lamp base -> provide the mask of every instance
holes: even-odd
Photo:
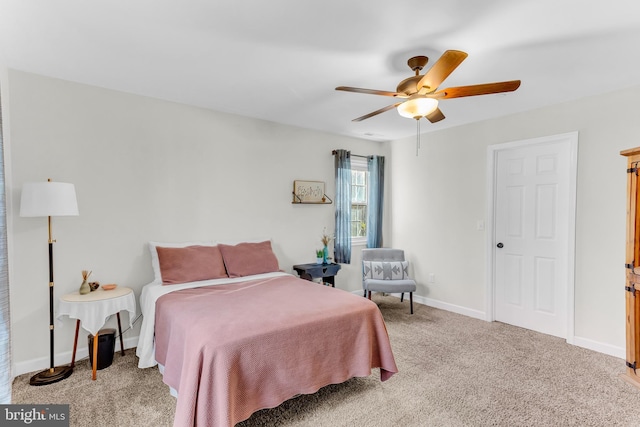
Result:
[[[49,369],[47,369],[38,373],[31,377],[30,381],[30,385],[34,386],[38,386],[51,384],[65,379],[69,377],[73,372],[73,368],[70,366],[62,366]]]

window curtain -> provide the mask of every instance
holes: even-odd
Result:
[[[367,234],[367,248],[381,248],[383,244],[382,227],[384,199],[384,166],[385,160],[383,156],[372,155],[368,157],[369,186],[368,203]]]
[[[8,264],[7,255],[7,247],[6,206],[4,172],[4,156],[2,130],[2,116],[0,111],[0,404],[11,404],[11,364],[10,341],[10,322],[9,299]]]
[[[334,261],[338,263],[350,264],[351,256],[351,163],[349,151],[340,149],[334,151],[336,191],[335,198],[335,229],[334,252]]]

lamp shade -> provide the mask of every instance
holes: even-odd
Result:
[[[75,189],[74,185],[69,183],[55,182],[47,181],[49,182],[24,183],[22,191],[20,210],[20,217],[75,216],[79,215]]]
[[[403,117],[419,119],[420,118],[426,116],[435,110],[438,106],[438,101],[432,98],[428,98],[420,95],[416,96],[414,95],[397,107],[398,113]]]

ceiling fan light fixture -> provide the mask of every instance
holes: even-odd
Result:
[[[420,96],[411,97],[406,101],[399,105],[397,108],[398,113],[402,116],[408,118],[418,119],[426,116],[438,108],[438,101],[437,99]]]

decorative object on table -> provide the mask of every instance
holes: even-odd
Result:
[[[323,258],[322,263],[324,264],[328,264],[329,257],[328,256],[328,245],[334,237],[328,235],[326,231],[326,226],[323,230],[323,234],[321,240],[323,244]]]
[[[49,179],[47,182],[25,183],[22,190],[20,212],[20,217],[48,217],[49,286],[49,299],[50,363],[50,368],[40,372],[31,377],[30,385],[38,386],[51,384],[62,380],[70,376],[74,369],[70,366],[54,367],[54,315],[53,308],[54,290],[53,267],[53,244],[51,222],[51,216],[79,216],[75,189],[74,185],[69,183],[53,182]]]
[[[102,286],[103,290],[108,291],[115,289],[117,286],[117,284],[106,284]]]
[[[324,249],[318,249],[320,250],[316,250],[316,263],[318,264],[322,264],[324,259]]]
[[[79,294],[84,295],[90,293],[91,289],[87,281],[88,277],[90,276],[92,272],[86,270],[82,270],[82,274],[83,280],[81,285],[79,289]]]
[[[331,204],[332,200],[325,194],[325,183],[321,181],[312,181],[294,180],[293,187],[293,197],[292,204]]]
[[[100,285],[100,283],[96,281],[97,282],[89,282],[89,286],[91,291],[94,291],[98,289]]]

